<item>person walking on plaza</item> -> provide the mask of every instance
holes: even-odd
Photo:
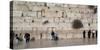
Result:
[[[91,30],[89,30],[88,33],[88,37],[90,40],[91,34]]]
[[[24,37],[26,41],[26,43],[30,41],[30,34],[29,33],[25,33],[25,36]]]
[[[83,38],[85,38],[86,31],[84,29],[83,34]]]

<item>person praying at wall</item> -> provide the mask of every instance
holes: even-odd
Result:
[[[54,40],[55,33],[54,32],[54,31],[51,32],[52,40]]]
[[[30,34],[29,33],[25,33],[25,36],[24,36],[26,43],[30,41]]]
[[[92,33],[92,38],[94,38],[95,30],[93,30]]]
[[[51,32],[52,40],[58,40],[58,38],[57,34],[53,31]]]
[[[88,33],[88,38],[92,37],[91,36],[91,30],[89,30]]]
[[[97,37],[97,30],[95,31],[96,33],[96,39]]]
[[[83,38],[85,38],[86,31],[84,29],[83,34]]]

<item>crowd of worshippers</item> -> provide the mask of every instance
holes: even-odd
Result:
[[[26,43],[30,41],[31,40],[35,40],[35,38],[34,37],[30,39],[30,34],[29,33],[25,33],[24,38],[23,37],[22,33],[18,34],[20,35],[16,34],[15,35],[15,39],[17,39],[19,41],[23,41],[23,38],[26,42]],[[58,37],[57,32],[56,34],[53,30],[51,33],[52,39],[50,40],[54,40],[57,41],[58,39]],[[42,33],[40,33],[40,39],[42,39]]]
[[[14,35],[9,36],[12,37],[10,40],[14,40],[14,39],[21,42],[21,41],[25,41],[27,43],[31,40],[32,41],[36,39],[34,37],[30,39],[30,33],[25,33],[23,36],[22,33],[18,34],[16,34],[13,32],[10,33]],[[53,31],[52,30],[51,35],[52,39],[50,40],[54,40],[57,41],[59,39],[57,33],[56,33]],[[40,34],[40,38],[41,40],[43,36],[41,32]]]
[[[35,38],[34,37],[30,39],[30,33],[25,33],[23,37],[22,33],[18,34],[16,34],[12,31],[11,30],[10,37],[10,46],[11,44],[10,48],[13,48],[13,43],[14,37],[17,41],[21,41],[25,40],[26,44],[27,43],[31,40],[35,40]],[[88,39],[93,38],[95,38],[96,37],[97,39],[97,30],[90,30],[86,31],[88,30],[83,30],[83,38],[90,38]],[[51,31],[51,34],[50,32],[52,39],[50,39],[56,41],[59,40],[59,38],[57,34],[57,33],[54,32],[54,31]],[[42,39],[43,35],[44,34],[40,33],[40,39]]]
[[[97,30],[88,30],[88,31],[86,35],[86,31],[85,29],[83,32],[83,39],[84,37],[85,39],[87,34],[87,39],[88,37],[89,39],[92,38],[97,38]]]
[[[19,41],[23,41],[23,38],[26,42],[26,43],[30,41],[30,40],[34,40],[35,40],[34,36],[32,39],[30,39],[30,34],[29,33],[25,33],[23,37],[22,33],[19,34],[15,34],[14,37]],[[88,30],[87,34],[86,35],[86,30],[83,30],[83,38],[86,38],[87,35],[87,38],[92,38],[90,37],[95,38],[96,37],[97,39],[97,30]],[[56,33],[53,31],[51,31],[51,35],[52,39],[50,40],[55,40],[55,41],[59,40],[59,38],[57,34],[58,33]],[[42,33],[40,33],[40,39],[42,39]]]
[[[21,41],[25,40],[27,44],[30,40],[30,34],[29,33],[25,33],[24,37],[20,32],[19,36],[18,34],[15,34],[15,39],[19,41]]]
[[[10,48],[13,49],[13,42],[16,42],[17,43],[23,41],[24,39],[27,44],[30,40],[30,34],[29,33],[25,33],[24,38],[23,40],[23,36],[20,32],[20,34],[15,34],[12,30],[10,33]],[[15,40],[16,41],[14,41],[14,40]]]

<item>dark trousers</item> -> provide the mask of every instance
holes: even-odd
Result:
[[[88,33],[88,38],[90,38],[91,34],[92,33]]]
[[[83,38],[85,38],[85,33],[83,33]]]
[[[30,39],[26,39],[26,43],[30,41]]]
[[[52,40],[58,40],[58,37],[56,36],[52,36]]]
[[[92,33],[92,38],[94,38],[94,33]]]

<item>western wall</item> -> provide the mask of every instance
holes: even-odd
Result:
[[[10,4],[12,4],[11,7],[12,7],[10,11],[11,15],[10,17],[11,19],[10,24],[11,22],[11,27],[10,25],[11,30],[13,30],[16,34],[20,34],[20,32],[23,36],[26,33],[30,33],[32,39],[33,36],[36,40],[39,39],[49,39],[53,38],[51,36],[51,32],[52,30],[58,35],[59,39],[75,38],[83,38],[83,30],[85,30],[87,34],[88,30],[97,30],[97,6],[95,5],[84,5],[70,4],[54,3],[37,2],[30,2],[22,1],[24,2],[18,1],[14,1]],[[78,20],[80,21],[82,26],[79,28],[73,28],[73,24],[74,20]],[[78,25],[76,24],[77,27],[81,25],[80,24]],[[42,33],[42,38],[41,36]]]

